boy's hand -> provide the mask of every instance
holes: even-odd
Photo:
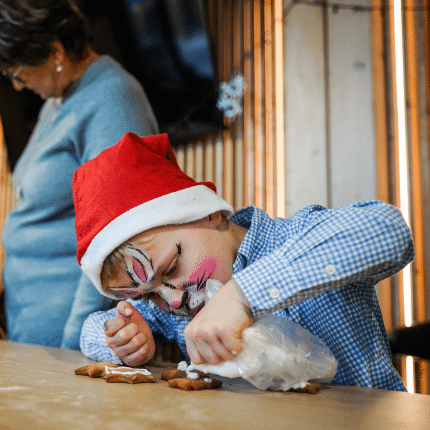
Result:
[[[185,330],[185,335],[187,350],[193,364],[201,364],[205,363],[216,364],[224,360],[231,360],[238,353],[242,350],[242,331],[253,323],[253,317],[248,304],[247,300],[239,286],[233,278],[219,290],[193,319],[188,325]]]
[[[117,310],[118,316],[106,321],[103,326],[106,337],[107,344],[120,359],[128,366],[138,366],[143,364],[150,360],[155,354],[155,343],[150,329],[146,321],[143,317],[132,305],[124,301],[120,301],[117,306]]]

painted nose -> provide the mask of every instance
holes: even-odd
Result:
[[[174,309],[178,309],[182,307],[184,305],[188,298],[188,292],[184,291],[181,298],[181,301],[174,301],[170,303],[170,306]]]

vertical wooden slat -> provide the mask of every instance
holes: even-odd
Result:
[[[407,71],[407,79],[408,83],[407,88],[408,95],[407,100],[409,125],[409,134],[411,161],[411,175],[412,179],[411,192],[413,201],[412,205],[413,209],[412,215],[415,250],[416,254],[414,264],[414,295],[416,312],[415,321],[422,322],[425,318],[425,300],[424,265],[423,223],[422,192],[422,183],[420,143],[418,80],[418,72],[416,44],[417,40],[416,35],[415,13],[414,9],[415,1],[407,0],[405,2],[406,57]]]
[[[274,217],[274,190],[275,186],[274,181],[274,145],[273,114],[273,54],[272,45],[273,41],[272,20],[272,0],[264,0],[264,7],[263,19],[264,27],[264,54],[264,118],[265,126],[264,124],[265,170],[265,210],[270,216]]]
[[[4,223],[10,211],[17,201],[12,185],[12,175],[9,169],[6,146],[4,140],[2,123],[0,118],[0,231],[3,230]],[[4,250],[0,243],[0,275],[4,263],[5,257]],[[0,276],[0,294],[3,289],[2,280],[1,282],[2,277]]]
[[[412,207],[413,231],[416,257],[413,263],[414,271],[414,288],[415,322],[422,322],[426,320],[426,301],[424,272],[425,266],[425,253],[423,219],[424,214],[423,205],[423,182],[421,164],[421,155],[420,108],[418,52],[416,14],[414,10],[415,2],[410,0],[406,0],[405,5],[406,55],[408,90],[408,109],[410,149],[411,158],[412,182],[411,190],[413,201]],[[422,360],[417,360],[414,368],[416,376],[415,386],[418,392],[427,393],[429,389],[427,372],[428,368]]]
[[[244,206],[244,147],[243,138],[244,134],[243,130],[244,126],[244,120],[243,115],[239,115],[233,122],[234,143],[234,207],[238,209]],[[243,0],[237,0],[233,2],[233,39],[232,44],[233,60],[233,73],[243,75],[243,56],[244,52],[243,45]]]
[[[372,44],[374,109],[375,144],[376,158],[377,192],[377,198],[390,204],[390,180],[388,148],[389,144],[387,132],[388,128],[387,109],[387,101],[385,71],[385,57],[383,4],[383,0],[372,0],[372,6],[375,11],[371,14],[372,26]],[[392,279],[391,278],[383,280],[379,283],[378,296],[384,321],[387,331],[392,331],[394,326],[392,308],[393,304],[392,295],[393,288]]]
[[[254,180],[254,133],[253,110],[253,63],[254,52],[253,51],[253,0],[244,0],[243,15],[243,44],[244,48],[243,71],[246,88],[244,95],[243,117],[244,127],[244,185],[243,189],[244,197],[243,201],[245,206],[254,204],[255,189]]]
[[[264,210],[264,181],[264,152],[262,112],[263,95],[262,80],[262,57],[261,12],[261,1],[254,1],[253,39],[254,43],[254,78],[253,82],[254,88],[254,98],[253,102],[254,108],[254,150],[255,164],[254,168],[255,174],[255,205]]]
[[[388,12],[390,25],[389,24],[390,47],[392,63],[392,81],[390,90],[392,95],[393,103],[392,102],[393,116],[394,120],[392,125],[393,141],[398,143],[399,137],[399,127],[397,119],[398,113],[397,103],[398,97],[396,84],[397,76],[397,72],[394,61],[395,56],[394,17],[394,1],[390,0]],[[393,149],[395,162],[394,182],[393,190],[395,195],[393,204],[400,208],[400,185],[398,180],[399,176],[399,165],[400,163],[397,143]],[[398,301],[398,312],[400,320],[403,322],[405,318],[404,307],[403,280],[403,273],[401,272],[396,276],[399,282],[398,289],[399,294]]]
[[[194,147],[195,159],[194,158],[195,169],[195,175],[194,179],[199,182],[205,181],[204,180],[205,174],[204,151],[203,144],[201,140],[198,140]]]
[[[282,0],[274,0],[274,7],[273,20],[274,24],[273,39],[274,63],[273,69],[274,71],[274,83],[273,87],[274,99],[275,121],[274,127],[275,131],[275,184],[276,200],[275,215],[279,217],[285,217],[286,209],[285,194],[286,190],[285,177],[285,154],[284,111],[284,86],[283,65],[284,59],[283,52],[284,48],[283,41],[283,4]]]
[[[215,139],[214,143],[215,155],[215,184],[217,188],[218,195],[224,195],[223,188],[224,184],[223,179],[224,166],[222,161],[223,159],[223,149],[224,143],[222,134],[218,134]]]
[[[174,148],[175,150],[175,155],[179,166],[184,172],[185,170],[185,152],[184,147],[183,145],[179,145]]]
[[[232,2],[228,0],[219,1],[219,24],[222,25],[222,44],[223,48],[222,63],[222,80],[227,82],[230,81],[232,70],[232,33],[232,21],[233,11]],[[224,166],[223,185],[223,198],[233,205],[234,203],[234,149],[231,131],[229,127],[223,132],[223,162]]]
[[[205,174],[204,179],[205,181],[214,182],[214,167],[215,163],[214,150],[214,145],[212,137],[208,137],[210,138],[205,139],[204,146],[204,160],[205,166],[204,170]]]
[[[189,176],[193,178],[195,178],[195,172],[194,151],[194,147],[193,143],[187,143],[185,147],[185,173]]]

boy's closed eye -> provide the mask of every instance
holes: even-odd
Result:
[[[176,245],[177,249],[177,253],[173,260],[167,269],[164,273],[164,276],[168,277],[174,275],[177,269],[178,269],[179,261],[178,263],[179,258],[182,253],[181,245],[179,243],[177,244]]]

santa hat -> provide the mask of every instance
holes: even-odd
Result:
[[[116,247],[137,234],[157,226],[186,223],[197,220],[217,211],[221,211],[227,216],[233,213],[231,205],[217,195],[215,185],[209,182],[196,182],[180,170],[166,134],[141,138],[133,133],[128,133],[114,146],[105,150],[95,158],[85,163],[76,170],[73,179],[74,202],[76,214],[75,223],[77,239],[77,259],[84,273],[88,275],[99,291],[105,294],[101,287],[100,274],[104,260]]]

